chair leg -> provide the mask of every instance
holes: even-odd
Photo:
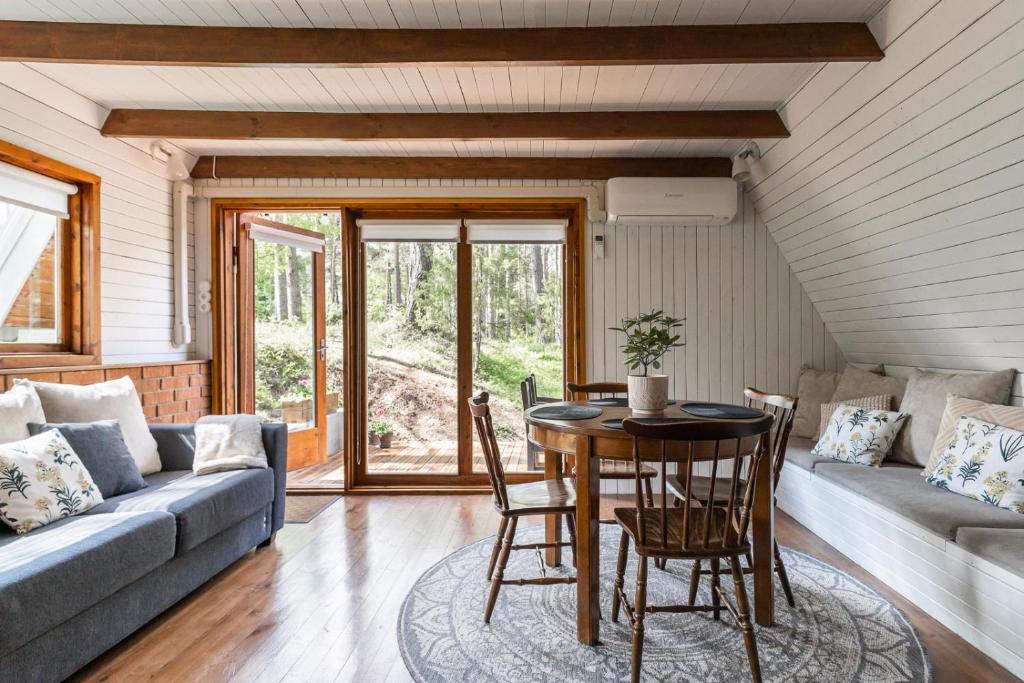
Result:
[[[487,581],[492,581],[494,570],[508,523],[508,517],[501,517],[499,527],[490,558],[486,577]]]
[[[701,560],[698,559],[693,561],[691,572],[689,590],[688,603],[689,607],[695,605],[698,592],[701,575],[702,564]]]
[[[623,530],[620,540],[616,571],[616,577],[613,591],[613,595],[611,617],[612,622],[617,622],[621,603],[620,592],[624,586],[624,577],[627,561],[627,556],[629,548],[629,535]]]
[[[634,604],[635,620],[633,627],[631,669],[631,683],[639,683],[645,630],[644,622],[646,613],[646,599],[648,564],[648,558],[644,556],[639,556],[636,591]]]
[[[489,623],[501,586],[514,539],[518,519],[514,517],[510,519],[503,541],[503,544],[499,555],[495,574],[492,581],[485,608],[484,622]]]
[[[572,556],[572,565],[575,569],[577,565],[576,557],[577,553],[576,520],[575,514],[566,514],[566,520]]]
[[[746,652],[754,683],[759,683],[762,681],[759,660],[754,631],[750,620],[749,607],[746,591],[746,585],[740,562],[736,556],[730,559],[735,588],[735,594],[739,625],[742,631]]]
[[[785,568],[778,543],[776,541],[774,544],[775,568],[788,603],[791,608],[795,606],[794,596],[788,579],[788,575]]]
[[[713,613],[713,617],[716,621],[720,620],[721,614],[721,597],[720,592],[721,588],[720,579],[720,561],[717,557],[710,560],[711,568],[711,577],[712,581],[711,590]]]

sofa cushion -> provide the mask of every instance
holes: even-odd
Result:
[[[32,422],[43,422],[45,418],[39,398],[31,386],[15,385],[12,389],[0,395],[0,444],[20,441],[26,439],[31,435],[26,424]]]
[[[992,404],[964,398],[949,393],[936,438],[934,442],[928,463],[921,474],[926,477],[932,473],[945,453],[950,443],[955,437],[955,429],[961,417],[968,416],[990,423],[1019,431],[1024,431],[1024,407]]]
[[[970,527],[961,527],[956,534],[956,543],[965,550],[1017,575],[1024,577],[1024,530],[1018,529],[1001,529]]]
[[[861,496],[949,540],[954,539],[957,529],[964,527],[982,527],[1016,529],[1024,529],[1024,515],[996,507],[934,487],[921,478],[917,467],[898,464],[884,464],[879,468],[867,468],[849,464],[833,462],[815,465],[815,475]]]
[[[144,488],[146,484],[124,440],[122,431],[117,421],[110,420],[87,423],[29,423],[29,432],[34,435],[53,429],[58,429],[81,460],[86,469],[105,499]]]
[[[175,527],[173,515],[161,512],[77,516],[65,519],[21,536],[5,532],[0,534],[0,623],[18,628],[0,628],[0,658],[142,577],[173,557],[175,545]]]
[[[274,475],[270,469],[248,469],[197,476],[190,471],[178,470],[162,472],[146,477],[147,488],[110,499],[92,510],[87,514],[98,514],[129,511],[165,511],[174,515],[177,523],[177,545],[176,554],[180,555],[271,504],[274,496]]]
[[[925,467],[930,457],[947,401],[948,393],[988,403],[1007,404],[1016,370],[1010,369],[998,372],[954,374],[931,372],[915,368],[908,381],[901,411],[909,414],[909,422],[896,442],[891,458],[895,461]]]
[[[791,436],[788,441],[785,459],[785,463],[790,464],[808,471],[813,471],[816,465],[822,463],[834,463],[834,459],[813,455],[812,452],[816,442],[812,439],[795,437]]]
[[[826,432],[829,426],[829,422],[836,411],[841,405],[853,406],[859,408],[864,408],[873,411],[889,411],[891,407],[892,397],[885,394],[881,395],[851,399],[840,402],[829,402],[821,404],[820,424],[813,437],[815,439],[820,439]]]
[[[896,410],[900,409],[907,382],[902,378],[878,375],[872,372],[848,364],[844,370],[836,389],[829,402],[839,402],[867,396],[883,395],[889,395],[893,397],[892,408]]]
[[[840,378],[840,373],[822,371],[807,367],[803,367],[800,373],[798,383],[798,402],[791,430],[791,436],[810,438],[815,438],[818,434],[822,404],[830,401],[838,385]],[[881,365],[865,368],[870,372],[880,375],[885,371]]]

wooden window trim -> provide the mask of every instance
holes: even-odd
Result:
[[[0,348],[0,370],[87,366],[100,364],[101,358],[100,278],[100,177],[0,139],[0,161],[78,186],[78,192],[69,202],[69,218],[61,222],[62,238],[60,269],[62,290],[61,305],[62,342],[58,344],[8,344]]]

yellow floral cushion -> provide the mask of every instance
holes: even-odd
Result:
[[[63,518],[84,512],[102,502],[103,498],[93,480],[60,431],[53,429],[21,441],[0,445],[0,520],[20,535]]]
[[[1019,431],[1024,431],[1024,407],[992,404],[947,393],[947,401],[927,465],[922,472],[922,476],[930,476],[938,465],[951,441],[956,437],[955,432],[960,418],[966,416]]]
[[[1024,513],[1024,433],[964,415],[958,421],[953,439],[949,443],[935,469],[926,479],[932,485],[999,507]]]
[[[834,411],[828,421],[827,427],[812,451],[812,455],[829,458],[844,462],[878,467],[889,452],[907,416],[902,413],[884,410],[872,410],[854,405],[840,404]]]

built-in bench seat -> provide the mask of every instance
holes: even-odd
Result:
[[[961,527],[957,530],[956,542],[962,549],[986,560],[1002,568],[1019,576],[1024,576],[1024,529],[1000,529],[969,527]]]
[[[811,439],[799,437],[790,437],[786,452],[786,463],[807,471],[812,472],[817,464],[824,463],[831,463],[835,462],[834,460],[814,455],[811,452],[815,445],[815,441]]]

